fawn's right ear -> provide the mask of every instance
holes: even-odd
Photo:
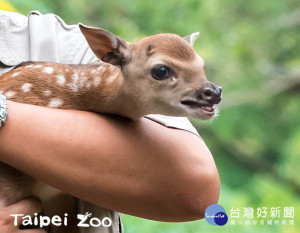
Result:
[[[101,60],[105,62],[110,63],[114,65],[118,65],[122,66],[123,65],[130,60],[130,50],[127,42],[115,35],[103,29],[98,28],[88,27],[82,24],[79,24],[79,28],[85,37],[90,47],[96,56]]]
[[[199,36],[199,32],[194,32],[196,33],[193,33],[182,38],[185,40],[192,46],[194,45],[194,43],[198,37]]]

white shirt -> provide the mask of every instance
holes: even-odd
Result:
[[[53,62],[69,64],[86,64],[91,63],[97,60],[80,31],[78,25],[67,25],[62,19],[55,15],[51,14],[42,15],[40,12],[36,11],[31,12],[28,17],[15,13],[0,10],[0,75],[8,71],[17,65],[24,61],[38,61]],[[89,212],[101,219],[105,217],[111,218],[114,225],[110,228],[99,227],[101,228],[84,228],[86,233],[113,233],[122,232],[121,216],[119,213],[96,206],[84,201],[79,201],[79,210],[81,214]],[[149,115],[145,117],[168,127],[185,130],[194,133],[200,137],[196,130],[186,118],[182,117],[171,117],[159,115]]]

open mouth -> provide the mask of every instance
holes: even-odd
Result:
[[[188,106],[193,109],[198,109],[200,108],[204,113],[210,115],[214,115],[215,113],[215,109],[216,111],[217,105],[215,104],[202,104],[198,102],[190,100],[184,100],[186,101],[181,101],[181,104]]]

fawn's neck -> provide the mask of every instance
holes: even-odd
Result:
[[[78,83],[82,83],[81,88],[78,88],[78,93],[80,109],[84,110],[104,113],[108,113],[120,115],[128,117],[132,119],[136,119],[144,115],[138,107],[138,100],[132,96],[132,94],[126,92],[124,86],[125,81],[123,76],[121,70],[115,66],[105,63],[95,63],[88,65],[78,66],[79,70]],[[88,72],[90,74],[88,76],[84,75],[84,72]],[[71,87],[68,91],[74,91]]]

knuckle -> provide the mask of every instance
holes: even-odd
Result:
[[[2,211],[0,211],[0,232],[3,233],[10,233],[14,232],[11,230],[14,228],[13,223],[13,221],[11,217],[6,212]]]
[[[0,229],[2,229],[2,228],[10,225],[11,224],[11,220],[8,216],[2,215],[0,215]]]

